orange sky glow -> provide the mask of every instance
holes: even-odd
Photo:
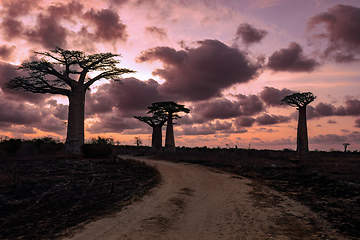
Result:
[[[58,46],[65,49],[81,50],[87,53],[108,52],[122,54],[120,67],[132,69],[137,72],[123,75],[122,84],[104,80],[97,82],[86,95],[86,121],[85,136],[86,140],[99,136],[112,138],[122,144],[135,145],[134,137],[140,137],[144,145],[151,145],[151,127],[133,118],[134,115],[145,116],[149,105],[158,101],[176,101],[191,109],[190,113],[177,120],[175,127],[175,146],[200,147],[230,147],[281,150],[287,148],[296,149],[297,112],[295,108],[279,104],[283,96],[296,92],[311,92],[318,97],[308,107],[309,150],[343,150],[343,143],[350,143],[348,150],[360,151],[360,0],[311,0],[307,1],[285,0],[229,0],[225,1],[217,0],[87,0],[83,1],[1,0],[0,17],[0,136],[27,139],[47,136],[64,141],[66,136],[67,99],[61,96],[26,93],[3,88],[5,82],[21,74],[16,68],[21,62],[34,59],[33,51],[47,51]]]

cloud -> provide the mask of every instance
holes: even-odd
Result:
[[[146,114],[148,105],[149,107],[154,102],[169,100],[158,92],[159,84],[155,80],[151,79],[144,81],[139,80],[135,78],[124,78],[121,85],[119,82],[111,82],[100,86],[97,91],[87,98],[86,113],[90,115],[93,114],[101,114],[112,111],[113,109],[117,109],[127,116],[131,117],[140,114]]]
[[[294,91],[284,88],[280,90],[272,87],[264,87],[264,88],[259,94],[261,99],[269,106],[281,106],[282,104],[281,100],[286,96],[294,93]]]
[[[337,121],[330,119],[330,121],[329,119],[327,123],[332,124],[336,124],[337,122]]]
[[[271,125],[276,124],[289,122],[291,119],[291,118],[283,116],[279,116],[273,115],[264,114],[256,118],[256,122],[260,125]]]
[[[155,36],[162,40],[163,40],[167,38],[167,33],[165,29],[156,27],[154,26],[149,26],[145,28],[145,31],[150,34]]]
[[[320,64],[314,59],[308,58],[304,56],[302,47],[298,43],[292,42],[288,48],[284,48],[279,50],[275,52],[269,57],[267,65],[268,68],[274,71],[302,72],[311,72],[315,70]]]
[[[236,33],[236,39],[237,39],[241,38],[242,42],[247,45],[250,44],[254,43],[258,43],[267,35],[267,31],[266,30],[258,29],[247,23],[243,23],[238,26]]]
[[[328,41],[328,45],[324,50],[322,54],[323,57],[334,60],[339,63],[350,62],[359,60],[360,48],[360,8],[347,5],[338,4],[327,11],[312,17],[308,23],[307,30],[312,41],[322,40],[324,39]],[[326,28],[323,27],[324,24]]]
[[[16,47],[14,46],[8,47],[10,46],[5,45],[1,45],[0,48],[0,59],[6,60],[10,60],[13,52],[14,52],[14,51]]]
[[[81,14],[83,6],[79,3],[72,2],[67,4],[63,4],[59,3],[55,5],[51,5],[47,8],[42,10],[36,17],[36,26],[31,26],[25,25],[22,21],[15,18],[18,16],[26,16],[30,11],[30,9],[35,8],[38,1],[15,1],[15,2],[7,5],[6,13],[7,15],[1,23],[3,34],[8,41],[12,41],[16,38],[25,38],[33,44],[39,44],[46,48],[54,48],[55,46],[66,47],[67,43],[66,39],[69,36],[70,32],[64,25],[62,21],[71,21],[76,16]]]
[[[235,126],[240,127],[252,127],[253,123],[254,125],[255,119],[251,117],[242,117],[240,118],[235,119]]]
[[[139,121],[133,118],[124,118],[121,114],[117,113],[113,113],[111,114],[102,114],[101,117],[101,121],[96,122],[94,123],[90,126],[86,128],[86,132],[87,131],[93,134],[104,133],[112,132],[117,133],[121,133],[127,130],[139,128],[143,128],[146,124],[143,124]]]
[[[224,98],[218,98],[203,102],[199,102],[194,104],[192,112],[196,112],[198,114],[204,119],[212,120],[215,119],[223,119],[232,118],[240,116],[250,116],[259,113],[264,110],[264,107],[258,96],[252,95],[247,96],[239,94],[239,95],[234,96],[238,99],[234,101]]]
[[[232,48],[217,40],[206,40],[196,42],[199,46],[195,48],[190,48],[178,51],[172,48],[166,47],[156,47],[142,52],[137,59],[138,62],[149,62],[159,60],[163,63],[163,68],[155,70],[153,74],[162,78],[166,81],[160,86],[159,91],[163,94],[171,95],[183,100],[199,101],[221,96],[221,91],[237,83],[245,83],[256,77],[261,67],[260,65],[250,62],[245,53],[241,52],[237,48]]]
[[[15,40],[13,39],[22,36],[23,31],[23,27],[24,27],[21,21],[14,19],[10,19],[12,18],[5,17],[1,23],[1,30],[3,34],[4,39],[8,41]]]
[[[27,15],[32,9],[34,9],[38,8],[39,0],[18,0],[16,1],[2,1],[3,8],[2,11],[7,17],[11,18],[15,18],[21,16]]]
[[[355,120],[355,123],[354,127],[360,128],[360,118],[359,118]]]
[[[360,140],[360,133],[358,132],[354,132],[345,135],[331,134],[320,135],[310,138],[310,141],[313,143],[319,143],[323,144],[330,143],[337,143],[341,144],[345,142],[359,142]]]
[[[97,11],[93,9],[86,12],[83,18],[88,21],[92,24],[94,28],[94,32],[89,32],[85,26],[82,31],[86,36],[90,36],[93,39],[97,41],[103,41],[107,42],[118,41],[126,42],[128,35],[126,29],[126,25],[122,23],[118,14],[110,9],[104,9]]]
[[[66,47],[67,45],[66,39],[69,33],[67,29],[61,25],[57,19],[50,15],[39,14],[37,18],[37,23],[35,27],[31,28],[27,28],[24,32],[24,34],[30,43],[38,44],[40,43],[43,47],[48,48],[53,48],[57,46],[62,47]]]
[[[26,101],[38,104],[42,103],[45,99],[49,98],[49,94],[35,94],[30,92],[26,92],[14,90],[6,88],[4,88],[4,84],[9,80],[19,76],[24,76],[25,73],[23,71],[17,70],[17,66],[12,65],[8,63],[0,62],[0,85],[1,89],[0,93],[0,98],[6,100],[22,101]]]

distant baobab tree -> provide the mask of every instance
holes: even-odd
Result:
[[[121,56],[121,55],[109,53],[87,54],[81,51],[67,50],[57,47],[53,50],[42,52],[33,52],[43,59],[29,62],[23,62],[18,69],[29,72],[29,76],[25,77],[17,77],[7,82],[6,87],[13,89],[23,90],[35,93],[43,93],[58,94],[67,96],[69,100],[69,105],[66,144],[66,153],[73,154],[81,153],[81,148],[84,143],[84,120],[85,94],[91,85],[97,81],[103,79],[111,79],[117,81],[120,76],[125,73],[135,72],[125,68],[118,68],[117,65],[120,61],[114,58]],[[100,72],[95,76],[90,78],[86,75],[91,72]]]
[[[167,124],[165,142],[165,151],[174,152],[175,150],[175,144],[173,126],[173,120],[181,117],[177,114],[180,112],[189,113],[190,109],[186,108],[184,105],[178,104],[172,101],[165,101],[163,102],[157,102],[152,104],[149,108],[150,109],[149,113],[167,113]]]
[[[143,143],[142,142],[140,137],[135,137],[135,143],[137,147],[141,147],[139,146]]]
[[[306,92],[302,93],[295,93],[291,95],[285,96],[281,101],[293,107],[297,107],[297,109],[299,112],[298,124],[297,133],[297,152],[300,153],[305,153],[309,151],[308,144],[307,122],[306,115],[306,106],[315,100],[317,98],[310,92]]]
[[[347,150],[347,147],[351,144],[349,143],[343,143],[344,148],[344,152],[348,151]]]
[[[144,117],[139,116],[135,116],[133,117],[137,119],[148,124],[153,129],[152,134],[152,143],[151,148],[156,151],[161,151],[162,149],[162,126],[166,123],[167,119],[167,114],[164,112],[159,112],[153,111],[151,113],[154,115],[150,116],[142,116]],[[149,106],[148,109],[154,109],[153,107]]]

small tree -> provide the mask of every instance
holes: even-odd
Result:
[[[293,107],[297,107],[297,109],[299,112],[298,124],[297,133],[297,152],[301,153],[305,153],[309,151],[308,144],[307,122],[306,117],[306,106],[315,100],[317,98],[310,92],[306,92],[302,93],[295,93],[291,95],[285,96],[281,101]]]
[[[351,144],[349,143],[343,143],[344,148],[344,152],[348,151],[347,150],[347,147]]]
[[[181,117],[177,114],[180,112],[185,112],[186,114],[190,112],[190,109],[186,108],[184,105],[178,104],[172,101],[166,101],[164,102],[158,102],[151,104],[153,105],[148,108],[150,109],[149,113],[158,113],[162,114],[167,113],[167,126],[166,131],[165,146],[165,150],[167,151],[174,152],[175,150],[175,144],[173,128],[173,119],[177,119]]]
[[[137,146],[138,148],[142,143],[142,142],[140,138],[141,137],[135,137],[135,143]]]
[[[65,50],[58,47],[48,52],[33,52],[37,55],[41,56],[42,60],[27,62],[23,62],[19,69],[29,72],[29,76],[25,77],[17,77],[9,81],[6,85],[8,88],[22,90],[37,93],[43,93],[58,94],[67,96],[69,100],[68,123],[67,127],[66,148],[66,153],[81,153],[81,148],[84,143],[84,120],[85,94],[91,85],[97,81],[103,79],[112,79],[118,81],[118,77],[125,73],[135,72],[125,68],[118,68],[116,65],[121,61],[114,59],[120,55],[110,53],[86,54],[81,51]],[[86,75],[91,72],[100,72],[91,78]]]

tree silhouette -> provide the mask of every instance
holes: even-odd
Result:
[[[306,117],[306,106],[315,100],[316,96],[312,95],[314,94],[310,92],[306,92],[302,93],[295,93],[291,95],[285,96],[281,101],[293,107],[297,107],[297,109],[299,112],[298,124],[297,133],[297,152],[301,153],[305,153],[309,151],[308,144],[307,122]]]
[[[142,143],[141,139],[139,138],[141,137],[135,137],[135,143],[137,147],[141,147],[140,146]]]
[[[348,151],[347,150],[347,147],[351,144],[349,143],[343,143],[344,148],[344,152]]]
[[[135,72],[125,68],[118,68],[116,65],[121,61],[114,59],[122,55],[109,53],[87,54],[81,51],[67,50],[57,47],[53,50],[42,52],[33,52],[37,55],[42,57],[41,60],[27,62],[23,62],[19,68],[29,73],[28,77],[17,77],[7,82],[6,87],[13,89],[23,90],[35,93],[46,93],[63,95],[68,97],[69,101],[68,121],[66,143],[66,153],[81,153],[81,148],[84,143],[84,117],[85,95],[86,92],[92,84],[101,79],[112,79],[119,82],[118,77],[125,73]],[[100,72],[91,78],[86,75],[91,72]]]
[[[165,151],[169,151],[171,152],[175,151],[175,144],[173,128],[173,120],[181,117],[177,114],[180,112],[185,112],[186,114],[190,112],[190,109],[186,108],[184,105],[178,104],[172,101],[166,101],[164,102],[157,102],[152,104],[149,108],[150,109],[149,113],[160,113],[162,114],[167,113],[167,124],[165,142]]]
[[[163,112],[152,112],[154,116],[143,116],[145,117],[138,116],[134,116],[134,118],[146,123],[150,126],[151,126],[153,130],[152,133],[152,149],[157,151],[161,151],[162,147],[162,126],[166,123],[167,119],[167,114]],[[147,108],[150,109],[150,106]]]

